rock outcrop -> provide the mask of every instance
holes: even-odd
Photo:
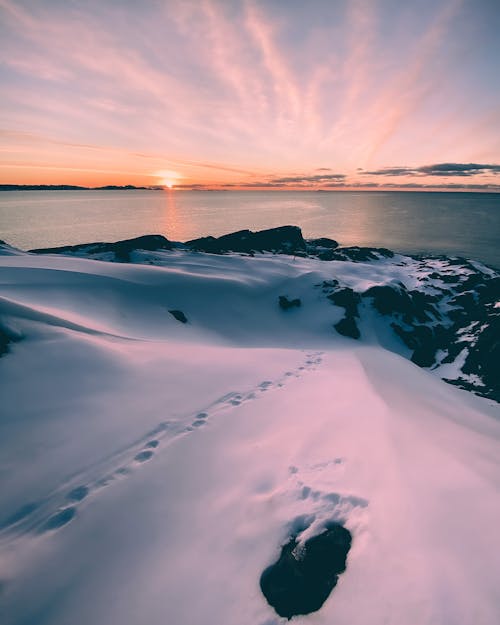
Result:
[[[260,587],[269,604],[273,607],[279,616],[289,619],[296,615],[303,615],[319,610],[337,583],[339,574],[345,571],[347,554],[350,548],[352,539],[349,530],[337,523],[332,523],[324,532],[307,540],[301,548],[294,536],[282,547],[279,559],[264,571],[260,580]]]
[[[230,252],[250,253],[259,252],[273,252],[281,254],[306,253],[306,243],[298,226],[283,226],[255,232],[248,230],[243,230],[216,238],[212,237],[205,237],[188,241],[184,244],[189,248],[200,251],[219,254]]]
[[[174,247],[173,243],[161,235],[145,235],[136,238],[114,242],[101,242],[68,246],[30,250],[31,252],[39,254],[61,254],[90,256],[110,253],[114,253],[114,260],[121,262],[129,262],[131,253],[137,250],[153,251],[162,250],[170,250]]]

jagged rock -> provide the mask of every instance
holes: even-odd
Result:
[[[462,371],[466,374],[476,374],[481,378],[484,384],[489,391],[488,395],[500,402],[500,377],[499,373],[500,361],[500,315],[496,315],[489,320],[489,323],[480,332],[475,343],[470,345],[468,349],[468,353]]]
[[[339,246],[338,242],[330,238],[326,237],[322,237],[320,238],[312,239],[308,239],[307,242],[308,245],[316,247],[321,247],[330,249],[334,249]]]
[[[427,276],[427,280],[428,279],[436,280],[437,279],[449,284],[456,284],[460,281],[459,280],[458,276],[454,274],[448,274],[433,272]]]
[[[430,367],[434,364],[437,350],[446,345],[446,330],[441,327],[433,328],[426,325],[413,326],[410,330],[406,330],[396,323],[392,323],[391,326],[395,332],[412,351],[411,361],[421,367]]]
[[[345,309],[346,316],[358,317],[358,306],[361,300],[360,295],[352,289],[348,287],[344,287],[336,290],[329,294],[327,297],[334,305],[342,307]]]
[[[373,307],[380,313],[384,315],[389,315],[394,313],[411,314],[413,310],[411,299],[403,284],[400,283],[396,285],[383,285],[371,287],[361,294],[364,298],[369,297],[373,298]]]
[[[315,286],[321,286],[324,293],[327,292],[329,293],[331,290],[337,288],[339,285],[339,281],[334,279],[326,281],[325,281]]]
[[[330,238],[324,237],[319,238],[306,240],[307,255],[311,255],[316,256],[321,260],[330,260],[330,255],[331,251],[335,249],[339,246],[338,242]]]
[[[335,260],[344,261],[363,262],[375,260],[379,260],[382,257],[391,258],[395,255],[392,251],[385,248],[375,248],[352,246],[350,247],[340,247],[334,250],[328,250],[317,256],[322,260]]]
[[[301,299],[297,298],[290,300],[285,296],[281,295],[283,296],[279,296],[278,301],[280,308],[284,310],[287,310],[294,307],[300,307],[301,305]]]
[[[212,253],[223,253],[218,243],[218,239],[211,236],[191,240],[186,242],[185,245],[190,248],[197,251]]]
[[[359,339],[361,335],[354,318],[352,315],[345,315],[338,323],[334,324],[334,327],[338,333],[344,336],[355,339]]]
[[[303,550],[297,549],[297,540],[294,536],[282,548],[279,559],[262,573],[260,580],[260,587],[269,604],[273,607],[279,616],[289,619],[296,615],[308,614],[319,610],[337,583],[338,577],[346,568],[346,558],[350,548],[352,539],[350,532],[340,524],[333,523],[322,534],[315,536],[306,541]]]
[[[136,250],[156,251],[159,250],[170,250],[174,248],[173,243],[161,235],[145,235],[136,238],[114,242],[101,242],[68,246],[29,250],[33,253],[42,254],[84,254],[88,255],[114,252],[116,261],[127,262],[130,260],[130,253]]]
[[[186,323],[189,321],[188,320],[185,314],[181,311],[179,310],[173,309],[168,311],[176,320],[182,323]]]
[[[283,226],[255,232],[248,230],[243,230],[216,238],[212,237],[205,237],[188,241],[184,244],[192,249],[212,253],[240,252],[245,253],[270,251],[285,254],[306,253],[306,243],[302,236],[300,228],[296,226]]]

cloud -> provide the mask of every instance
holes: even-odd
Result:
[[[274,183],[289,184],[319,183],[331,181],[342,181],[346,178],[345,174],[335,173],[337,174],[326,174],[306,175],[286,176],[288,177],[276,178],[272,179],[270,182]]]
[[[415,168],[407,167],[400,167],[388,168],[372,171],[363,171],[361,175],[390,176],[440,176],[444,177],[453,176],[471,176],[489,174],[500,174],[500,165],[494,164],[462,163],[438,163],[440,164],[427,165]]]
[[[407,175],[411,175],[415,173],[415,171],[409,168],[405,167],[398,167],[396,168],[385,168],[380,170],[370,171],[363,171],[361,175],[394,176]]]
[[[490,172],[496,174],[500,173],[500,165],[492,164],[486,164],[468,163],[464,164],[458,163],[444,163],[433,165],[420,167],[418,171],[426,175],[449,176],[468,176],[488,173]]]

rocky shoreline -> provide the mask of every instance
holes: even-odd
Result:
[[[500,402],[500,382],[497,369],[500,359],[500,273],[480,263],[457,257],[399,255],[385,248],[343,247],[331,238],[304,239],[298,226],[283,226],[256,232],[243,230],[219,237],[203,237],[182,243],[171,241],[161,235],[147,235],[114,243],[102,242],[33,250],[36,254],[65,254],[119,262],[132,262],[135,251],[164,252],[181,250],[219,255],[235,253],[251,255],[268,252],[327,261],[341,261],[357,263],[391,263],[404,266],[413,283],[412,289],[397,280],[371,286],[364,290],[355,290],[334,277],[317,285],[321,292],[333,305],[344,309],[344,316],[332,326],[339,334],[356,340],[362,338],[364,321],[373,312],[379,313],[371,321],[377,327],[386,330],[405,347],[409,358],[420,367],[435,370],[445,381],[480,395]],[[9,335],[6,329],[2,341],[5,351]],[[279,303],[283,309],[287,310],[286,298]]]

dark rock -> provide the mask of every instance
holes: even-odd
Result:
[[[330,249],[334,249],[339,246],[338,242],[330,238],[326,237],[321,237],[314,239],[308,239],[306,244],[316,247],[321,247]]]
[[[205,252],[222,254],[228,252],[252,253],[268,251],[285,254],[306,253],[306,244],[302,236],[301,230],[296,226],[284,226],[255,232],[248,230],[242,230],[216,238],[212,237],[205,237],[189,241],[185,245],[192,249]]]
[[[321,283],[314,286],[321,286],[323,291],[324,292],[328,292],[332,289],[336,289],[339,285],[339,281],[335,279],[331,279],[333,280],[324,281]]]
[[[477,287],[479,303],[483,304],[490,303],[494,304],[500,300],[500,277],[496,277],[489,279],[482,284]]]
[[[350,315],[345,315],[338,323],[334,324],[334,327],[338,333],[344,336],[355,339],[360,339],[360,332],[355,321],[354,317]]]
[[[326,261],[338,260],[340,259],[336,257],[336,253],[333,251],[335,250],[327,249],[326,250],[316,251],[315,254],[319,260]],[[344,260],[343,258],[339,260]]]
[[[410,330],[406,330],[396,323],[392,323],[391,326],[395,332],[412,351],[411,361],[421,367],[431,367],[435,362],[435,358],[437,350],[446,344],[446,330],[441,327],[441,333],[435,328],[425,325],[413,326]]]
[[[306,245],[300,228],[296,226],[283,226],[281,227],[264,230],[254,233],[254,242],[256,251],[274,251],[284,253],[293,253],[297,251],[306,251]]]
[[[191,240],[186,242],[185,245],[190,248],[197,251],[212,253],[216,253],[220,254],[223,251],[218,243],[218,239],[211,236]]]
[[[332,239],[325,237],[320,237],[322,238],[310,239],[307,240],[308,247],[310,246],[315,248],[320,247],[330,249],[334,249],[339,246],[338,242]]]
[[[348,287],[341,288],[329,294],[327,297],[333,304],[344,308],[347,316],[359,316],[358,311],[358,306],[361,300],[360,295],[352,289]]]
[[[187,323],[188,321],[187,317],[185,315],[182,311],[173,309],[168,311],[176,320],[182,323]]]
[[[280,297],[279,295],[278,301],[280,308],[284,310],[287,310],[294,307],[300,307],[301,305],[301,300],[298,298],[291,300],[290,300],[285,296],[281,295]]]
[[[428,278],[431,279],[435,280],[437,279],[443,282],[450,284],[455,284],[459,282],[459,279],[457,275],[453,274],[447,274],[434,272],[430,274],[429,273]]]
[[[403,284],[399,284],[375,286],[370,288],[361,295],[367,297],[373,298],[373,307],[383,315],[400,314],[406,323],[412,324],[416,321],[423,323],[437,319],[441,316],[438,309],[434,304],[438,300],[435,296],[426,294],[418,291],[408,291]]]
[[[449,304],[456,308],[448,312],[451,319],[458,323],[462,320],[469,318],[471,314],[477,306],[478,295],[471,291],[462,293],[450,299]]]
[[[392,251],[385,248],[375,248],[353,246],[349,247],[340,247],[334,250],[330,250],[322,255],[322,260],[336,260],[343,261],[364,262],[381,259],[380,257],[392,258],[394,254]]]
[[[159,250],[170,250],[174,247],[173,243],[161,235],[146,235],[130,239],[111,243],[105,242],[101,242],[68,246],[29,250],[33,253],[42,254],[84,254],[89,255],[113,252],[116,260],[127,263],[130,259],[130,253],[136,250],[156,251]]]
[[[346,570],[346,558],[350,548],[352,539],[350,532],[340,524],[332,523],[328,529],[321,534],[307,540],[301,553],[296,553],[297,544],[296,537],[292,537],[282,548],[279,560],[265,570],[260,579],[260,587],[269,604],[273,607],[279,616],[289,619],[296,615],[308,614],[319,610],[337,583],[339,574]]]
[[[468,353],[462,371],[466,374],[477,374],[490,392],[488,395],[500,402],[500,377],[499,373],[500,361],[500,315],[495,315],[490,318],[488,323],[481,330],[475,342],[469,346]]]
[[[399,313],[411,315],[413,308],[412,302],[404,286],[400,283],[393,285],[384,285],[371,287],[361,294],[364,297],[369,297],[373,298],[373,307],[380,313],[384,315]]]
[[[458,292],[476,291],[478,287],[484,284],[484,275],[477,273],[468,275],[464,280],[460,281],[455,290]]]
[[[246,252],[248,253],[254,250],[255,245],[253,232],[247,229],[224,235],[218,238],[217,241],[222,250]]]

